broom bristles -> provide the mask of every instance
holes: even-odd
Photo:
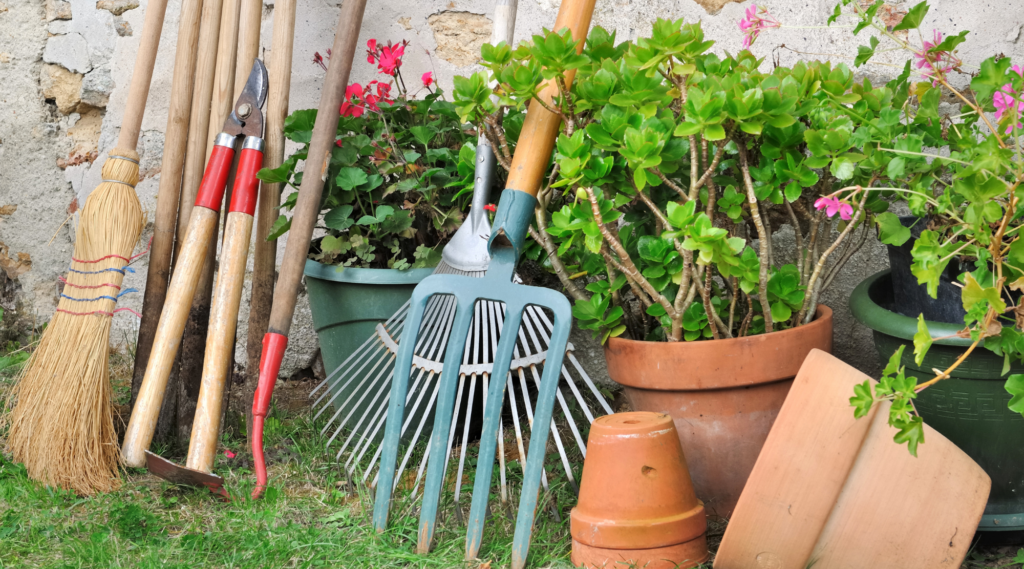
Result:
[[[9,425],[8,448],[16,460],[24,463],[30,477],[43,483],[87,495],[115,490],[120,486],[120,457],[113,420],[112,394],[108,365],[110,326],[127,263],[139,239],[145,220],[135,190],[139,174],[137,152],[125,149],[113,149],[102,170],[103,181],[86,199],[77,231],[73,258],[58,308],[7,401]]]

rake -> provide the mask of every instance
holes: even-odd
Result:
[[[519,332],[525,314],[551,312],[550,339],[537,393],[529,451],[525,465],[512,552],[513,568],[520,569],[525,565],[537,503],[549,430],[571,324],[570,302],[558,291],[537,287],[530,287],[514,282],[514,272],[537,201],[536,197],[561,124],[560,118],[537,104],[530,104],[506,186],[495,217],[495,228],[489,239],[490,266],[482,278],[453,274],[435,274],[423,280],[414,290],[394,368],[376,491],[373,520],[376,531],[385,532],[393,489],[402,428],[415,413],[406,413],[407,397],[412,393],[414,352],[430,301],[439,295],[451,297],[450,308],[455,314],[447,328],[444,364],[438,382],[434,422],[427,453],[427,470],[420,513],[417,552],[429,552],[437,520],[438,501],[448,461],[445,451],[454,425],[457,384],[466,382],[459,363],[468,364],[467,341],[482,329],[483,320],[496,322],[499,313],[504,315],[503,323],[489,339],[493,350],[492,376],[507,378],[519,341],[519,333],[501,334],[502,327]],[[499,429],[506,382],[496,381],[484,386],[483,422],[467,530],[466,559],[475,559],[479,553],[499,436]],[[596,0],[564,0],[561,5],[554,29],[569,28],[581,51]],[[559,91],[552,78],[537,96],[549,103]],[[572,78],[571,71],[565,79],[568,84]]]
[[[386,420],[393,365],[410,306],[408,302],[385,323],[377,325],[376,332],[316,387],[311,396],[327,388],[314,403],[316,418],[335,409],[320,434],[335,429],[325,445],[339,441],[337,460],[347,456],[344,468],[350,479],[359,478],[365,484],[379,463],[381,449],[379,445],[362,472],[357,471],[378,437]],[[428,301],[414,351],[415,378],[405,403],[413,402],[401,431],[405,438],[414,429],[395,478],[400,479],[425,433],[429,433],[427,420],[436,401],[445,350],[454,317],[455,297],[441,294]],[[454,497],[456,515],[462,523],[462,511],[459,505],[467,449],[478,391],[486,393],[490,383],[497,339],[506,318],[502,304],[483,300],[476,308],[478,312],[463,358],[454,408],[461,410],[466,399],[465,413],[455,418],[449,431],[446,456],[450,462],[455,440],[461,429]],[[492,231],[484,209],[494,177],[495,157],[487,138],[481,135],[477,146],[474,190],[469,217],[442,251],[442,261],[433,273],[483,278],[490,262],[486,241]],[[540,385],[538,367],[545,362],[553,323],[543,311],[529,306],[519,331],[506,384],[520,465],[525,464],[520,403],[532,425],[534,404],[530,397],[530,386]],[[589,425],[596,415],[613,413],[610,406],[577,360],[571,343],[565,352],[572,369],[562,366],[562,378],[572,397],[568,399],[560,386],[555,394],[563,417],[582,456],[586,454],[585,439],[577,426],[571,407],[574,402]],[[499,0],[496,5],[492,41],[511,43],[517,0]],[[505,440],[505,419],[499,421],[499,450],[502,505],[508,504]],[[566,477],[574,490],[578,489],[565,445],[553,419],[552,433]],[[411,496],[418,493],[428,455],[422,454]],[[590,393],[600,408],[595,414],[583,393]],[[541,481],[548,488],[546,472]],[[376,476],[370,484],[376,486]]]

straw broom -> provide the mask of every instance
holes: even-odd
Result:
[[[46,484],[84,494],[113,491],[119,487],[120,458],[114,426],[108,363],[110,327],[116,308],[123,277],[143,228],[145,218],[134,188],[140,176],[136,147],[165,12],[166,0],[150,0],[117,147],[111,150],[102,170],[102,182],[88,197],[81,212],[72,261],[58,307],[7,402],[9,428],[8,447],[15,460],[24,463],[30,477]]]

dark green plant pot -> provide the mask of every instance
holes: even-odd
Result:
[[[991,493],[979,531],[1024,531],[1024,439],[1024,417],[1008,409],[1009,394],[1004,389],[1003,358],[983,348],[978,348],[947,378],[918,394],[915,405],[925,422],[962,449],[988,473],[992,480]],[[873,331],[874,342],[883,365],[901,345],[906,346],[901,363],[907,367],[907,376],[916,376],[921,383],[934,377],[933,369],[945,369],[957,359],[971,343],[969,339],[955,338],[935,341],[921,365],[914,364],[913,337],[917,330],[917,320],[892,311],[893,293],[890,271],[886,270],[870,277],[859,284],[852,293],[850,303],[853,316]],[[953,324],[926,322],[933,337],[953,335],[963,327]],[[1024,373],[1024,366],[1012,365],[1009,373]],[[918,452],[928,452],[926,440]]]
[[[314,326],[317,333],[326,372],[329,376],[375,333],[376,324],[389,320],[409,299],[415,286],[423,279],[433,273],[431,268],[409,270],[346,268],[340,269],[335,265],[326,265],[307,259],[304,270]],[[335,383],[334,401],[339,404],[360,387],[358,379],[345,386],[345,381]],[[383,381],[390,383],[390,373],[373,373],[369,378],[375,381],[372,394],[359,406],[356,418],[360,417]]]

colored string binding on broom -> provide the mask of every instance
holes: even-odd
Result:
[[[147,246],[143,251],[128,258],[114,254],[108,255],[95,260],[83,260],[72,257],[73,262],[84,264],[94,264],[112,258],[120,259],[127,264],[121,269],[111,268],[96,271],[85,271],[69,268],[70,272],[86,275],[99,274],[106,272],[117,272],[124,276],[127,272],[136,273],[128,264],[148,253],[152,247],[152,236]],[[139,291],[135,287],[122,290],[120,285],[105,283],[98,285],[79,285],[70,282],[62,276],[58,279],[67,286],[80,289],[93,289],[111,287],[119,291],[116,296],[102,295],[91,298],[77,298],[61,293],[60,297],[75,302],[90,302],[102,300],[110,300],[116,302],[124,295]],[[109,311],[98,310],[87,312],[79,312],[58,308],[56,311],[77,316],[98,315],[112,317],[118,312],[127,311],[141,319],[141,314],[131,308],[124,307]]]

